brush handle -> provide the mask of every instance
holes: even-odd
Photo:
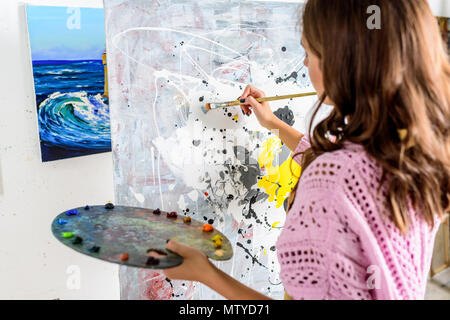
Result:
[[[274,101],[288,99],[301,97],[317,95],[317,93],[315,92],[312,92],[308,93],[304,93],[288,95],[278,96],[269,97],[257,98],[256,100],[259,102]],[[231,101],[224,103],[228,106],[235,106],[240,105],[243,104],[238,101]]]

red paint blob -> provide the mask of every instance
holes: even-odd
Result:
[[[121,261],[127,261],[129,258],[129,254],[127,253],[123,253],[125,254],[120,254],[119,257]]]
[[[207,192],[203,193],[206,195],[204,196],[208,196],[208,193]]]
[[[175,212],[168,212],[167,214],[167,218],[177,218],[177,213]]]

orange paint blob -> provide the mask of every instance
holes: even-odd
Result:
[[[127,253],[123,253],[125,254],[120,254],[119,257],[121,261],[127,261],[129,258],[129,254]]]
[[[191,222],[191,218],[189,216],[187,217],[186,217],[183,219],[184,223],[190,223]]]
[[[214,230],[213,226],[209,224],[204,224],[202,230],[206,232],[210,232]]]

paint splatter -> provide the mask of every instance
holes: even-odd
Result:
[[[267,267],[260,262],[256,257],[252,255],[248,249],[246,248],[245,247],[242,243],[238,242],[237,241],[236,245],[244,250],[252,260],[253,265],[254,264],[256,263],[262,267],[267,268]]]
[[[290,110],[288,106],[283,107],[285,108],[281,108],[275,111],[274,114],[281,120],[287,124],[291,126],[293,126],[295,122],[294,117],[292,110]]]
[[[278,208],[282,206],[288,194],[293,188],[297,182],[301,172],[301,169],[297,162],[293,161],[289,158],[280,165],[282,166],[273,165],[275,158],[281,151],[281,140],[278,138],[270,138],[263,143],[263,149],[258,159],[259,164],[261,168],[265,168],[266,175],[258,181],[257,186],[265,190],[265,191],[269,196],[269,201],[276,201],[276,207]]]

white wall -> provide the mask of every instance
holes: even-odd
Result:
[[[434,15],[444,17],[450,17],[450,0],[428,0],[429,3]]]
[[[67,209],[88,204],[103,204],[113,199],[113,169],[111,153],[106,153],[46,163],[41,163],[29,47],[22,7],[17,0],[0,0],[0,299],[119,299],[118,266],[88,257],[73,251],[59,243],[51,234],[50,226],[54,216]],[[54,1],[26,1],[31,4],[102,7],[102,1],[92,1],[56,0]],[[70,276],[65,272],[71,264],[79,267],[81,279],[81,286],[79,290],[70,290],[66,284]]]

